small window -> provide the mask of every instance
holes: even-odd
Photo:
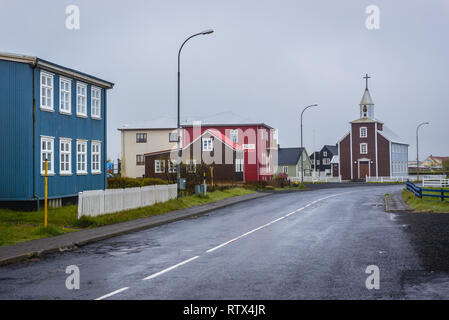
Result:
[[[330,158],[324,158],[323,161],[323,165],[329,165],[330,163]]]
[[[76,108],[77,108],[76,112],[77,116],[86,117],[87,117],[87,109],[86,105],[87,99],[87,85],[82,83],[77,83],[77,99]]]
[[[195,173],[196,171],[196,160],[191,161],[189,160],[186,161],[187,171],[190,173]]]
[[[203,151],[213,151],[213,143],[212,138],[204,138],[202,139]]]
[[[177,172],[176,168],[177,170],[175,162],[168,160],[168,172],[171,173],[175,173]]]
[[[64,78],[60,77],[60,104],[59,109],[60,113],[67,114],[71,114],[71,80]]]
[[[147,133],[137,133],[136,136],[136,142],[139,143],[146,143],[147,141]]]
[[[238,143],[238,129],[234,129],[236,130],[231,130],[230,133],[230,138],[233,143]]]
[[[59,172],[60,170],[60,175],[70,175],[72,174],[71,161],[71,140],[69,139],[65,139],[61,138],[60,141],[60,162],[59,166],[60,166]]]
[[[45,160],[48,160],[47,169],[48,174],[54,174],[54,165],[53,167],[54,159],[54,138],[50,137],[41,137],[41,175],[45,174]]]
[[[99,142],[94,142],[94,140],[91,144],[91,170],[92,174],[97,174],[101,173],[101,143]]]
[[[155,173],[165,173],[165,160],[155,160]]]
[[[282,172],[286,174],[288,174],[288,166],[283,166]]]
[[[320,165],[320,160],[315,161],[317,162],[317,165]]]
[[[100,119],[101,117],[101,89],[94,87],[92,87],[91,92],[91,117],[96,119]]]
[[[238,172],[243,172],[244,166],[244,160],[242,159],[236,159],[236,166],[235,171]]]
[[[177,133],[169,133],[169,142],[176,142],[178,141],[177,137]]]
[[[136,155],[136,165],[143,165],[145,164],[144,155]]]
[[[360,138],[366,138],[367,136],[367,127],[361,127],[360,130]]]
[[[76,146],[76,150],[77,168],[76,173],[79,174],[87,174],[87,141],[78,140]]]
[[[367,143],[361,143],[360,146],[360,154],[366,154],[368,153],[368,149],[367,145],[368,147]]]
[[[328,153],[327,155],[327,151],[324,151],[323,153],[323,157],[327,157]]]
[[[45,110],[52,111],[54,110],[53,101],[53,75],[49,74],[50,73],[41,72],[40,82],[41,90],[40,89],[41,95],[41,106],[40,104],[41,109]]]

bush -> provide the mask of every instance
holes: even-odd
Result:
[[[115,177],[113,178],[109,178],[107,182],[108,189],[113,189],[132,188],[148,186],[153,185],[163,185],[168,184],[168,182],[164,180],[157,178],[134,178]]]

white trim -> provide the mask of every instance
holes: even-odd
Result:
[[[72,139],[66,138],[59,138],[59,174],[62,176],[72,175],[72,142],[71,144]],[[68,163],[68,170],[62,169],[62,161],[62,155],[68,155],[68,161],[64,161],[64,163]],[[70,150],[66,151],[66,150],[62,151],[61,145],[62,143],[67,144],[68,144],[68,149]]]
[[[59,77],[59,113],[67,115],[71,115],[72,113],[71,111],[72,83],[71,79],[70,79],[63,77]],[[63,109],[61,108],[62,100],[62,84],[63,82],[68,83],[68,92],[64,91],[64,93],[68,93],[68,110]]]
[[[165,173],[165,160],[155,159],[154,162],[154,173]],[[156,164],[159,163],[159,167],[161,167],[158,169]]]
[[[79,117],[87,118],[87,96],[88,98],[87,91],[87,84],[80,82],[77,81],[76,84],[76,116]],[[79,111],[79,102],[78,98],[80,97],[84,97],[84,110]],[[78,88],[84,88],[85,90],[85,94],[84,96],[82,95],[78,92]]]
[[[102,93],[101,88],[95,86],[91,86],[91,117],[92,119],[101,120],[101,108],[102,96],[101,98]],[[94,101],[98,100],[98,114],[94,114],[93,109],[94,111]],[[93,97],[95,96],[93,94],[94,91],[98,91],[99,92],[99,96],[98,99]]]
[[[51,149],[48,153],[48,149],[44,150],[47,151],[44,153],[49,154],[50,154],[50,157],[49,162],[51,167],[48,171],[48,175],[54,175],[55,172],[54,167],[54,158],[55,150],[54,141],[54,137],[42,136],[41,135],[39,151],[40,149],[40,171],[41,175],[45,175],[45,167],[43,164],[44,159],[43,158],[43,154],[42,145],[44,141],[47,143],[51,143]],[[47,148],[47,144],[46,147]]]
[[[350,168],[351,172],[351,180],[353,180],[353,168],[354,164],[353,161],[353,157],[352,142],[353,144],[352,137],[353,137],[352,132],[352,125],[351,123],[350,134],[350,156],[351,164]]]
[[[39,89],[40,105],[40,109],[44,111],[54,112],[54,95],[55,97],[54,88],[54,75],[50,73],[40,70],[40,84]],[[45,84],[46,93],[45,97],[46,100],[46,104],[43,104],[42,101],[43,96],[42,93],[44,86],[42,82],[43,77],[47,77],[47,78],[51,79],[51,87],[47,84]],[[49,89],[51,91],[50,96],[50,105],[47,105],[47,103],[49,98],[47,95]]]
[[[91,174],[100,174],[102,173],[101,158],[101,153],[102,155],[101,148],[101,142],[97,141],[91,141]],[[97,155],[98,155],[98,169],[94,169],[94,156]],[[94,147],[98,147],[98,151],[94,152]]]
[[[87,148],[88,144],[87,140],[85,140],[77,139],[76,144],[76,174],[79,175],[86,175],[88,174],[87,167],[87,153],[88,155]],[[84,150],[85,151],[79,152],[78,147],[79,145],[84,146]],[[84,161],[79,161],[79,155],[84,155]],[[84,169],[80,168],[79,164],[83,164],[84,162]]]
[[[363,179],[360,176],[360,162],[368,162],[368,166],[369,170],[368,177],[371,177],[371,160],[366,158],[361,158],[363,159],[359,159],[357,160],[358,164],[357,162],[358,168],[358,179]],[[364,180],[367,177],[363,177]]]
[[[208,138],[202,138],[202,151],[205,152],[210,152],[214,150],[213,141],[214,140],[210,137]],[[206,141],[206,145],[205,147],[205,143]],[[210,144],[208,143],[209,141],[210,143]]]
[[[379,167],[378,162],[378,130],[378,124],[379,123],[375,122],[375,152],[376,170],[376,177],[378,177],[378,171]]]
[[[368,143],[363,142],[361,143],[360,144],[360,154],[368,154]],[[363,152],[363,146],[367,147],[366,148],[365,151],[367,152]]]
[[[360,138],[367,138],[368,136],[368,128],[366,127],[360,127],[359,129],[360,133],[359,131],[360,135]],[[362,129],[364,129],[364,131],[365,135],[362,135]]]

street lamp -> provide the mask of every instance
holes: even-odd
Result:
[[[313,104],[315,105],[310,105],[304,108],[301,113],[301,151],[301,156],[300,154],[301,160],[301,166],[300,170],[301,178],[301,183],[303,183],[303,174],[304,176],[303,167],[303,130],[303,115],[305,111],[309,108],[318,106],[318,104]]]
[[[417,126],[416,133],[416,144],[417,154],[416,158],[417,166],[417,181],[419,181],[419,170],[420,172],[419,163],[419,140],[418,136],[419,132],[419,129],[421,126],[431,124],[428,122],[423,122]]]
[[[197,36],[210,34],[214,32],[212,29],[209,29],[193,35],[187,38],[182,44],[179,50],[178,55],[178,63],[177,86],[177,176],[178,190],[181,176],[181,163],[180,159],[181,155],[180,136],[181,125],[180,122],[180,60],[181,52],[185,44],[192,38]],[[179,192],[178,197],[179,199]]]

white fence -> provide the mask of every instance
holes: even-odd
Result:
[[[375,177],[366,177],[366,182],[405,182],[408,180],[413,182],[414,181],[418,181],[417,175],[412,175],[410,176],[395,176]],[[419,175],[419,180],[426,179],[441,179],[446,177],[443,175]]]
[[[150,206],[156,203],[164,202],[177,197],[177,184],[171,185],[162,185],[148,186],[140,188],[101,190],[87,191],[79,193],[78,208],[78,220],[82,216],[96,216],[109,213],[113,213],[141,207]]]
[[[449,179],[439,179],[431,178],[433,179],[428,178],[424,178],[426,179],[423,179],[423,187],[441,187],[439,188],[445,187],[449,187]]]
[[[309,176],[304,176],[303,181],[306,182],[310,182],[314,183],[321,182],[329,183],[334,182],[341,182],[341,175],[340,177],[324,176],[313,176],[315,177]],[[301,178],[299,177],[289,177],[288,179],[292,182],[301,182]]]

